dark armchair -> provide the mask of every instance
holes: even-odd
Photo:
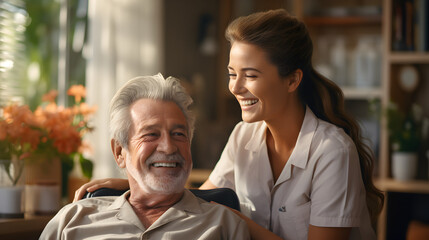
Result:
[[[194,195],[206,201],[210,202],[212,201],[226,206],[236,210],[240,211],[240,207],[239,200],[236,194],[232,189],[226,188],[218,188],[214,189],[203,190],[197,189],[189,189]],[[89,192],[82,198],[87,198],[105,196],[119,196],[123,194],[126,190],[118,190],[107,188],[100,188],[93,192]]]

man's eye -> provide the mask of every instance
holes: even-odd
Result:
[[[186,136],[184,133],[180,132],[173,132],[173,135],[180,136]]]
[[[143,139],[146,141],[150,141],[155,140],[158,136],[158,134],[156,133],[148,133],[143,135]]]
[[[174,137],[183,139],[187,139],[187,134],[186,134],[182,132],[173,132],[172,135]]]
[[[237,75],[233,73],[230,73],[228,74],[229,78],[235,78]]]
[[[257,76],[253,75],[246,75],[246,78],[257,78]]]

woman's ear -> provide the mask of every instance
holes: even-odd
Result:
[[[115,160],[117,164],[120,168],[125,168],[126,164],[124,153],[123,148],[120,144],[119,142],[114,139],[111,139],[111,146],[112,152],[114,156]]]
[[[301,82],[303,77],[303,73],[301,69],[296,69],[293,73],[288,76],[288,92],[290,93],[296,91],[299,86]]]

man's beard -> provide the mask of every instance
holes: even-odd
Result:
[[[185,169],[185,161],[183,157],[178,153],[170,155],[162,154],[164,153],[154,152],[144,163],[140,163],[141,173],[131,164],[131,158],[130,154],[127,154],[126,161],[126,167],[129,173],[143,190],[148,193],[158,193],[169,194],[178,193],[182,191],[189,175],[192,165],[189,169]],[[162,174],[153,172],[149,170],[152,166],[150,165],[157,161],[170,162],[176,162],[181,166],[181,171],[173,173],[166,173]]]

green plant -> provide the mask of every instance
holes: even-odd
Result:
[[[429,122],[428,118],[424,117],[422,109],[419,105],[415,104],[412,105],[411,109],[406,112],[401,111],[396,104],[390,103],[386,109],[385,113],[391,146],[393,151],[411,152],[415,152],[419,151],[421,144],[427,137],[428,132]]]
[[[13,158],[7,159],[0,159],[0,168],[4,168],[3,169],[2,171],[6,173],[7,177],[13,186],[17,185],[17,184],[21,177],[24,169],[24,161],[23,159],[19,159],[15,156],[11,157]]]

